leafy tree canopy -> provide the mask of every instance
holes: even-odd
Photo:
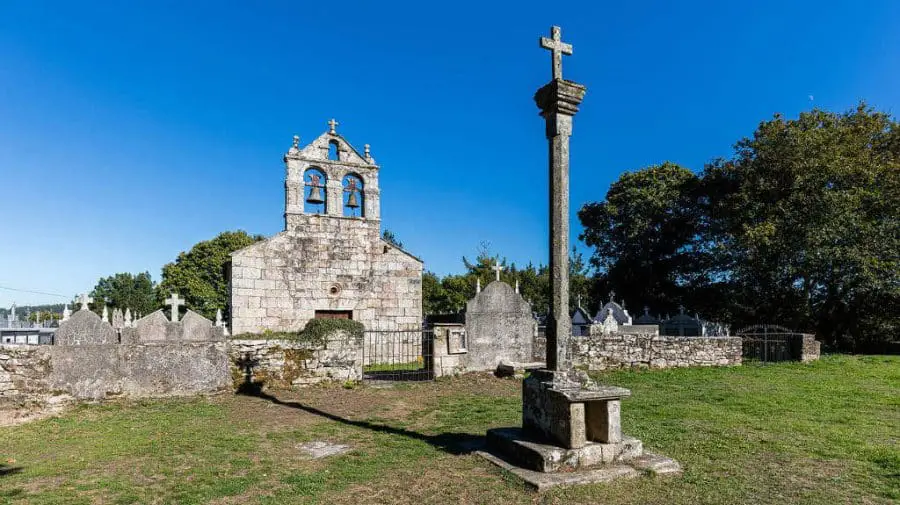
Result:
[[[230,231],[221,233],[213,239],[197,243],[187,252],[181,252],[175,261],[164,266],[158,296],[160,301],[173,292],[177,293],[186,300],[187,307],[210,319],[215,318],[216,309],[227,310],[227,284],[225,276],[225,265],[230,259],[231,253],[264,239],[261,235],[250,235],[243,231]]]
[[[130,308],[133,313],[148,314],[160,307],[157,298],[156,287],[148,272],[138,274],[120,273],[100,279],[89,295],[95,300],[92,304],[93,310],[99,314],[104,305],[123,310]]]
[[[670,162],[622,175],[611,187],[604,201],[586,204],[578,213],[585,230],[581,237],[595,251],[591,259],[600,274],[596,286],[612,286],[627,299],[650,304],[656,311],[670,311],[677,302],[737,327],[759,323],[775,323],[815,333],[831,346],[858,350],[873,349],[897,335],[900,321],[900,124],[861,103],[856,109],[840,114],[815,109],[789,120],[780,115],[761,123],[753,135],[736,143],[734,157],[712,161],[699,176]]]

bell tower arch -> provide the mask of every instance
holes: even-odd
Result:
[[[300,138],[295,135],[291,147],[283,157],[286,169],[285,186],[285,231],[308,225],[310,217],[336,219],[353,219],[380,222],[380,205],[378,175],[379,168],[371,154],[367,143],[362,154],[335,130],[339,123],[333,119],[328,122],[329,129],[304,147],[300,148]]]

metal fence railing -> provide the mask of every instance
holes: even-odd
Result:
[[[420,329],[414,330],[380,331],[365,331],[363,339],[363,380],[404,381],[415,381],[430,380],[434,378],[433,367],[434,334],[433,330]]]

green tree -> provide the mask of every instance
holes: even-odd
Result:
[[[390,244],[391,244],[400,249],[403,249],[403,244],[395,234],[389,229],[384,229],[382,235],[382,239]]]
[[[177,293],[185,299],[187,307],[211,319],[215,317],[216,310],[220,308],[224,312],[227,307],[227,284],[225,276],[225,265],[230,259],[231,253],[264,239],[260,234],[252,236],[243,231],[222,232],[213,239],[197,243],[187,252],[181,252],[175,261],[164,266],[162,270],[162,278],[158,292],[160,301],[173,292]]]
[[[513,286],[518,282],[521,296],[532,304],[532,308],[536,313],[543,314],[549,312],[549,269],[543,265],[535,265],[531,263],[522,268],[491,252],[489,243],[483,242],[479,245],[477,257],[472,261],[463,256],[464,273],[447,275],[441,279],[428,271],[423,278],[423,294],[426,314],[453,313],[464,310],[467,302],[475,296],[479,279],[483,287],[496,279],[495,265],[500,264],[503,268],[500,274],[501,280]],[[570,260],[570,286],[571,306],[573,310],[579,296],[584,304],[590,303],[589,292],[592,281],[589,274],[589,269],[583,260],[582,256],[574,250]]]
[[[620,298],[638,303],[647,303],[660,310],[672,310],[685,300],[689,287],[697,282],[703,270],[703,243],[698,240],[703,224],[702,206],[698,205],[700,180],[693,172],[673,163],[667,162],[632,172],[625,172],[612,184],[603,201],[585,204],[577,214],[584,228],[579,238],[595,250],[590,261],[600,274],[599,282],[595,282],[593,297],[599,304],[613,287]]]
[[[861,104],[854,110],[841,114],[818,110],[803,113],[793,121],[779,116],[760,124],[753,136],[737,143],[734,158],[709,164],[704,173],[705,194],[709,201],[708,242],[715,244],[716,260],[723,267],[722,281],[730,285],[736,319],[745,322],[777,322],[800,329],[813,330],[830,345],[858,350],[872,349],[897,334],[900,324],[900,126],[888,116]]]
[[[155,285],[148,271],[140,274],[120,273],[100,279],[89,295],[95,300],[92,304],[93,310],[99,314],[105,304],[111,308],[118,308],[124,311],[127,307],[134,313],[148,314],[160,307],[155,289]]]

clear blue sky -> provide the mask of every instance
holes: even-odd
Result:
[[[381,168],[383,223],[438,274],[461,270],[461,255],[474,256],[480,241],[490,241],[493,251],[517,263],[546,262],[546,146],[532,93],[549,79],[549,56],[536,41],[557,23],[576,52],[564,62],[565,76],[589,87],[572,138],[573,242],[578,232],[576,211],[584,202],[601,199],[619,173],[669,159],[698,171],[711,158],[730,154],[732,144],[777,111],[792,116],[813,106],[845,111],[861,99],[894,114],[900,101],[900,3],[896,1],[612,2],[528,2],[417,2],[403,5],[390,2],[109,1],[67,2],[4,0],[0,2],[0,212],[0,286],[71,295],[91,288],[99,277],[123,271],[150,271],[158,281],[161,266],[196,242],[233,228],[270,235],[282,230],[284,172],[281,158],[295,133],[307,142],[324,131],[331,116],[340,120],[339,132],[358,147],[368,142]],[[59,301],[51,296],[0,290],[0,305]]]

